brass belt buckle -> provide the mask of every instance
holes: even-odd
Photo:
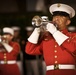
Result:
[[[59,64],[55,64],[54,66],[54,70],[60,69],[59,68]]]
[[[7,64],[7,61],[4,61],[4,64]]]

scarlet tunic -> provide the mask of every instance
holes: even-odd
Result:
[[[75,59],[76,61],[76,55],[75,57],[76,53],[76,33],[72,33],[68,32],[66,29],[61,32],[69,37],[69,39],[68,39],[64,42],[63,43],[61,46],[58,45],[54,38],[50,35],[45,38],[42,42],[38,44],[34,44],[29,42],[27,42],[26,49],[25,48],[26,53],[33,55],[43,55],[44,57],[44,61],[45,59],[46,66],[57,64],[70,65],[75,65],[76,63]],[[46,71],[46,75],[76,75],[76,70],[74,69],[64,69],[60,70],[62,69],[58,69],[56,70],[52,70]],[[73,53],[74,57],[72,55]]]
[[[17,57],[17,55],[18,55],[20,51],[20,47],[18,43],[14,42],[10,42],[9,45],[13,47],[13,50],[9,53],[7,52],[3,53],[5,52],[0,52],[0,61],[8,62],[9,61],[16,61]],[[0,63],[0,75],[20,75],[20,72],[17,64],[16,63],[12,64],[7,64],[9,63],[3,64]]]

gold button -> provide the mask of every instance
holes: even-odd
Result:
[[[55,45],[55,47],[56,49],[57,45]]]
[[[69,42],[71,40],[66,40]]]
[[[3,57],[6,58],[6,56]]]
[[[57,51],[58,50],[53,51],[56,53]]]
[[[58,63],[58,61],[55,61],[55,63]]]
[[[55,54],[55,58],[57,58],[57,56]]]
[[[5,57],[6,53],[4,53],[4,55]]]

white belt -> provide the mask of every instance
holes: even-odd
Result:
[[[13,60],[14,61],[0,61],[0,64],[15,64],[17,62]]]
[[[75,65],[62,65],[58,64],[56,65],[52,65],[46,66],[46,70],[49,71],[47,70],[51,70],[64,69],[75,69]]]

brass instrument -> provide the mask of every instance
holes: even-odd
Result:
[[[41,25],[42,21],[43,20],[39,17],[41,16],[34,16],[32,20],[32,25],[37,27]]]
[[[47,23],[51,23],[55,25],[57,27],[56,23],[52,21],[49,21],[48,17],[46,16],[39,16],[37,15],[33,17],[32,21],[32,25],[36,28],[36,27],[40,27],[41,32],[47,31],[46,27]]]
[[[38,27],[45,24],[49,22],[48,17],[47,16],[43,16],[41,17],[36,15],[36,16],[33,17],[32,21],[32,25]]]
[[[46,25],[49,21],[48,17],[46,16],[41,16],[41,17],[36,15],[37,16],[34,16],[32,20],[32,24],[36,29],[36,27],[40,27],[41,32],[47,31],[46,30]]]
[[[5,36],[0,35],[0,42],[3,42],[8,43],[7,37]]]

